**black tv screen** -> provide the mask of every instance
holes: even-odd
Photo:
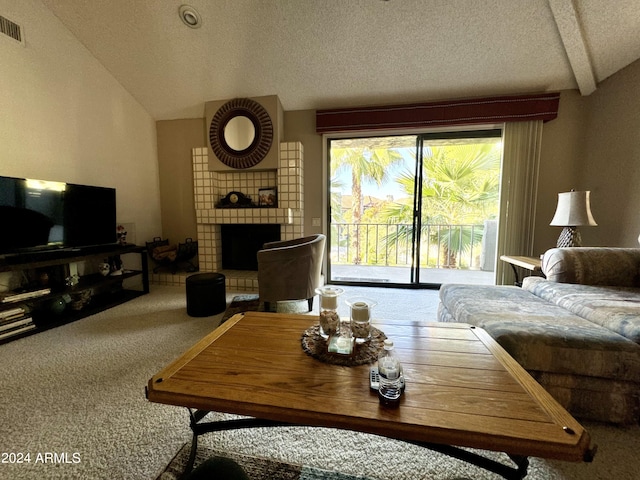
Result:
[[[4,235],[0,235],[0,254],[37,250],[77,247],[111,244],[116,242],[116,191],[112,188],[0,176],[0,221],[3,226]]]

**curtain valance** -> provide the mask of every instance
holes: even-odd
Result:
[[[472,124],[485,124],[539,120],[548,121],[557,117],[560,93],[544,93],[533,95],[522,95],[480,98],[400,105],[316,110],[316,133],[330,133],[363,130],[386,130]]]

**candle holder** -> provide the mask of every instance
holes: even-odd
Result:
[[[371,310],[378,303],[368,298],[357,297],[345,301],[350,308],[351,315],[350,318],[350,325],[353,337],[354,337],[357,344],[362,344],[369,340],[371,336]]]
[[[338,305],[338,297],[345,291],[341,288],[335,287],[321,287],[314,290],[320,296],[320,312],[319,316],[320,334],[324,339],[328,339],[330,336],[338,334],[340,330],[340,319],[337,311]]]

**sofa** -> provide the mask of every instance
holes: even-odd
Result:
[[[546,278],[535,276],[525,277],[521,287],[443,284],[439,292],[438,321],[463,322],[483,328],[561,404],[577,418],[624,424],[638,423],[640,416],[640,248],[581,247],[549,249],[542,257],[542,272]]]

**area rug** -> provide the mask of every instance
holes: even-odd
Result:
[[[221,324],[236,314],[251,311],[264,311],[264,303],[260,302],[258,294],[245,294],[234,296],[229,306],[226,310],[221,321]]]
[[[264,311],[264,303],[259,301],[259,296],[256,294],[241,294],[233,297],[232,301],[225,312],[221,321],[221,324],[236,314],[251,311]],[[282,313],[307,313],[308,309],[308,304],[306,300],[293,300],[291,301],[279,301],[276,305],[277,312]]]
[[[244,470],[251,480],[375,480],[371,477],[355,476],[308,466],[285,463],[268,459],[249,456],[231,452],[220,452],[200,445],[196,454],[194,468],[207,459],[216,456],[229,458],[237,462]],[[156,480],[178,480],[183,472],[190,453],[190,443],[185,443],[163,472],[158,476]]]

